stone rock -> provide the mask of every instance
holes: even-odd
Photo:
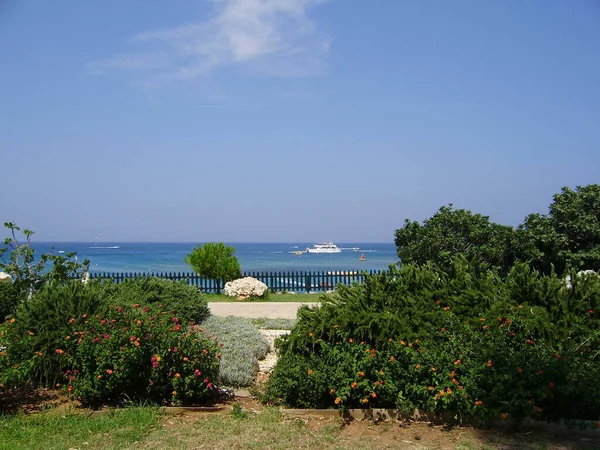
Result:
[[[267,285],[260,281],[252,277],[246,277],[226,283],[223,292],[226,295],[230,297],[240,297],[244,298],[251,297],[260,297],[264,296],[268,289]]]
[[[595,276],[600,276],[600,274],[597,272],[593,270],[582,270],[577,273],[578,278],[579,277],[586,277],[594,275]],[[565,276],[565,282],[566,286],[568,289],[572,288],[571,279],[570,275]]]
[[[0,282],[12,282],[13,280],[12,276],[9,274],[4,272],[0,272]]]

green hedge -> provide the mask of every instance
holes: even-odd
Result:
[[[504,282],[493,270],[474,270],[463,261],[457,261],[447,274],[428,267],[420,268],[408,265],[368,277],[364,284],[340,288],[335,296],[324,299],[320,309],[300,309],[297,324],[290,335],[278,341],[281,356],[266,389],[266,398],[292,406],[348,408],[366,406],[396,407],[406,411],[418,408],[439,412],[449,411],[460,417],[475,417],[483,421],[498,417],[519,421],[530,414],[545,419],[569,418],[597,420],[600,415],[600,388],[592,381],[600,372],[600,338],[598,312],[600,305],[600,280],[596,277],[573,277],[572,287],[556,276],[540,276],[524,265],[515,265]]]

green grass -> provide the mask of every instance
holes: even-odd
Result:
[[[287,293],[270,294],[266,300],[237,300],[234,298],[225,296],[224,294],[205,294],[206,298],[208,302],[280,302],[318,302],[324,294],[322,293],[314,293],[309,294],[303,293],[293,294]]]
[[[304,419],[284,417],[279,409],[269,408],[259,411],[245,409],[240,405],[234,411],[214,414],[197,414],[171,415],[160,409],[149,407],[136,407],[108,412],[95,417],[82,413],[61,413],[55,410],[28,416],[0,417],[0,449],[57,449],[176,449],[182,450],[203,448],[218,450],[241,449],[332,449],[371,450],[378,448],[488,450],[498,449],[547,450],[590,450],[599,448],[600,438],[583,440],[576,436],[554,436],[536,432],[510,432],[495,430],[480,430],[468,427],[446,430],[442,427],[431,427],[424,423],[401,427],[393,422],[378,424],[366,421],[358,421],[343,427],[338,419]]]
[[[254,325],[259,328],[270,330],[291,330],[295,325],[298,319],[274,318],[249,318],[250,322]]]
[[[84,448],[89,449],[96,448],[115,449],[130,448],[134,443],[142,441],[155,429],[159,426],[163,417],[159,408],[143,407],[132,407],[126,409],[110,411],[93,418],[86,414],[70,412],[62,413],[51,411],[29,416],[21,415],[4,417],[0,417],[0,449],[42,449],[46,450],[57,449]]]

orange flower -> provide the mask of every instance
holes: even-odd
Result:
[[[476,406],[482,406],[483,404],[484,403],[480,400],[477,400],[475,403]]]
[[[451,394],[452,392],[451,388],[448,387],[446,390],[447,394]]]
[[[55,352],[57,354],[62,354],[65,352],[61,349],[56,349]]]
[[[482,329],[487,330],[489,327],[486,325],[485,324],[482,328]]]
[[[70,340],[71,338],[71,336],[67,336],[66,335],[65,340]]]
[[[390,338],[388,342],[391,343],[393,342],[393,339]]]
[[[518,307],[519,309],[523,309],[523,305],[519,305]]]
[[[379,374],[383,376],[384,375],[385,375],[384,371],[382,369],[381,371],[380,369]]]
[[[337,397],[336,398],[334,401],[334,402],[336,405],[340,403],[341,403],[341,398]]]
[[[308,375],[312,375],[313,374],[313,370],[309,369],[307,372]]]
[[[419,343],[421,341],[419,339],[415,339],[414,341],[415,343]]]
[[[446,331],[446,329],[447,328],[443,327],[439,330],[444,331]]]
[[[450,374],[451,379],[452,378],[455,377],[455,371],[452,371]]]
[[[349,338],[348,341],[349,343],[353,343],[354,342],[352,338]]]
[[[533,341],[529,339],[526,340],[527,344],[532,345],[534,344],[534,341]]]
[[[335,393],[335,391],[332,387],[329,392],[330,394],[331,395]]]
[[[405,341],[401,340],[400,339],[400,344],[403,345],[405,345]]]
[[[370,394],[372,398],[376,398],[377,396],[378,395],[374,392],[373,392]]]
[[[459,382],[457,379],[453,378],[452,381],[456,386],[457,384],[458,386]]]
[[[479,321],[481,322],[483,322],[487,319],[484,318],[480,318]]]
[[[138,347],[140,346],[140,342],[136,340],[134,343],[134,346]]]
[[[433,391],[435,389],[434,386],[428,386],[427,388],[429,391]]]
[[[418,363],[415,367],[417,368],[415,369],[420,369],[421,367],[420,363],[419,365]]]
[[[351,388],[354,389],[358,386],[358,383],[357,382],[353,382],[352,384],[351,382]]]
[[[395,361],[395,357],[394,356],[390,356],[390,361],[393,362]]]
[[[429,369],[433,372],[436,372],[438,370],[434,367],[432,367]]]
[[[311,337],[313,337],[313,333],[311,332],[309,332],[308,336]]]
[[[492,361],[493,360],[488,360],[486,365],[488,366],[486,367],[492,367],[494,365]]]
[[[408,347],[412,348],[413,346],[413,344],[412,343],[408,343]]]
[[[172,391],[172,395],[175,396],[177,395],[177,391],[173,390],[175,391]]]
[[[184,362],[188,362],[190,360],[186,357],[184,357],[183,360]]]
[[[175,373],[174,377],[176,378],[180,378],[181,376],[179,373]]]
[[[111,375],[113,374],[113,371],[111,369],[107,369],[106,372],[106,374]]]
[[[443,397],[445,396],[445,392],[444,390],[440,390],[438,394],[439,397]]]
[[[364,377],[365,376],[364,372],[360,371],[359,370],[358,374],[360,377]]]
[[[363,398],[362,401],[363,405],[364,404],[368,403],[369,400],[367,398]]]
[[[454,364],[454,365],[458,365],[461,364],[461,360],[459,359],[455,361]]]

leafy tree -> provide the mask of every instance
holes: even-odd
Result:
[[[561,274],[570,268],[581,270],[583,269],[600,270],[600,185],[594,184],[582,187],[578,186],[573,190],[567,187],[562,188],[561,193],[555,194],[548,215],[534,214],[527,216],[524,222],[520,227],[523,245],[521,259],[529,260],[535,268],[547,274],[551,272],[553,266],[557,273]]]
[[[48,254],[43,254],[36,260],[35,251],[31,244],[31,238],[34,232],[28,229],[23,230],[24,241],[20,240],[17,233],[22,230],[14,222],[5,222],[4,226],[10,231],[10,236],[4,240],[4,244],[0,249],[0,269],[13,277],[15,288],[21,292],[26,292],[29,297],[44,284],[53,284],[62,283],[70,279],[78,278],[89,269],[89,260],[84,260],[82,264],[77,261],[75,252],[66,253],[65,256]],[[47,268],[48,263],[52,264],[51,268]]]
[[[191,266],[192,270],[205,279],[210,279],[215,280],[217,288],[217,292],[220,293],[223,282],[230,281],[235,279],[241,277],[241,271],[239,263],[237,259],[234,255],[235,251],[234,247],[227,246],[222,243],[209,242],[196,248],[185,258],[185,262]]]
[[[413,263],[419,265],[431,262],[445,270],[451,267],[453,258],[457,255],[462,255],[467,261],[476,265],[484,265],[501,268],[501,272],[506,273],[515,259],[514,248],[518,241],[514,228],[490,222],[489,217],[462,209],[454,210],[451,205],[441,207],[431,218],[425,220],[422,225],[415,221],[406,220],[403,227],[397,230],[395,234],[395,243],[397,247],[398,255],[402,263]]]

